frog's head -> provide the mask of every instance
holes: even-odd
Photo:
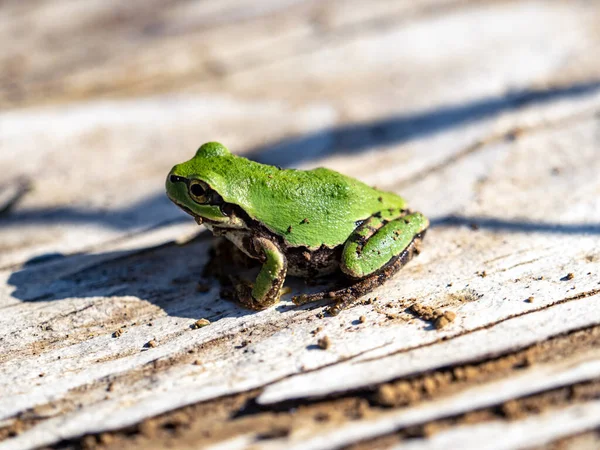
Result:
[[[243,226],[241,219],[227,210],[227,205],[214,187],[227,165],[231,155],[228,149],[218,142],[209,142],[200,147],[193,158],[175,166],[169,173],[166,180],[166,189],[168,197],[183,210],[195,217],[198,223],[205,221],[215,225],[231,227],[239,227]]]

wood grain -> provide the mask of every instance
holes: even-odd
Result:
[[[575,439],[600,427],[597,401],[590,395],[550,403],[511,421],[488,412],[508,403],[594,383],[600,378],[598,349],[576,337],[600,327],[600,67],[598,61],[600,5],[590,2],[425,0],[368,2],[333,0],[158,2],[12,0],[1,3],[0,37],[4,43],[0,65],[0,450],[50,446],[116,448],[198,448],[333,448],[366,445],[376,448],[446,448],[452,443],[467,447],[504,440],[494,448],[542,447],[560,439]],[[220,298],[216,281],[203,293],[196,286],[208,256],[212,237],[169,203],[163,192],[164,177],[172,165],[189,157],[199,143],[219,139],[236,152],[269,163],[302,168],[324,165],[404,196],[433,221],[421,255],[370,296],[378,299],[322,319],[323,303],[296,309],[287,295],[279,305],[256,314]],[[511,367],[499,377],[466,379],[449,390],[432,390],[408,404],[378,404],[377,396],[385,386],[506,357],[557,339],[573,354],[549,346],[526,367]],[[410,311],[413,305],[454,312],[456,319],[440,330]],[[188,417],[175,434],[149,428],[207,405],[228,413]],[[338,400],[361,404],[365,414],[332,419]],[[408,440],[406,430],[437,425],[440,430]],[[293,294],[311,289],[290,279]],[[325,335],[332,343],[326,351],[315,345]],[[202,317],[212,323],[198,330],[191,325]],[[225,438],[219,427],[234,433]]]

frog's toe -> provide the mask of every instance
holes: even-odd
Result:
[[[334,316],[338,315],[342,310],[350,307],[358,302],[358,297],[353,295],[347,294],[341,296],[336,299],[337,301],[328,309],[328,313]]]
[[[292,297],[292,302],[296,305],[302,305],[313,302],[319,301],[329,297],[329,293],[321,292],[320,293],[310,294],[302,294]]]
[[[260,309],[260,305],[252,296],[252,283],[245,280],[241,280],[237,279],[234,285],[235,297],[238,302],[245,307],[255,310]]]
[[[292,289],[290,287],[286,286],[280,289],[280,296],[286,295],[292,292]]]
[[[348,289],[342,289],[342,290],[326,292],[322,292],[314,294],[301,294],[292,298],[292,302],[297,305],[302,305],[326,299],[335,302],[328,310],[330,314],[335,316],[342,310],[347,308],[356,302],[357,297],[351,294]]]
[[[307,303],[307,296],[304,294],[300,294],[302,295],[293,296],[291,300],[296,305],[301,305]]]

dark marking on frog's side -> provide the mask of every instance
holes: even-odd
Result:
[[[323,246],[316,250],[309,251],[306,247],[293,247],[287,248],[285,252],[288,263],[288,271],[290,275],[301,276],[313,279],[333,273],[338,270],[343,248],[341,245],[333,248]]]

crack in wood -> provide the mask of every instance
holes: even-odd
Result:
[[[383,448],[388,448],[392,445],[408,440],[419,439],[430,439],[435,435],[454,428],[495,421],[499,419],[504,421],[513,422],[543,414],[548,414],[555,410],[559,410],[563,408],[585,403],[600,398],[600,379],[573,384],[514,399],[488,408],[476,409],[467,413],[447,417],[400,429],[393,433],[383,435],[373,439],[368,439],[346,447],[349,450],[361,450]]]

